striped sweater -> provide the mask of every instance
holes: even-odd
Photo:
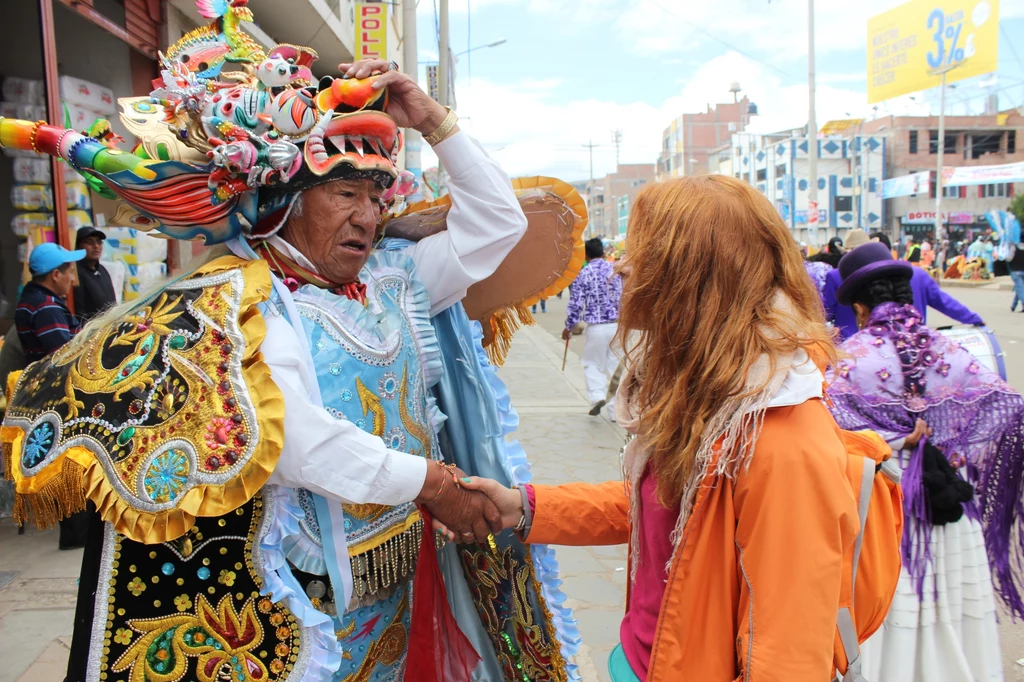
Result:
[[[24,287],[15,312],[15,322],[20,340],[25,352],[26,360],[30,363],[40,360],[66,344],[80,329],[79,323],[69,310],[64,299],[36,282],[29,282]]]

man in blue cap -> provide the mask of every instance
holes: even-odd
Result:
[[[66,344],[79,330],[79,323],[69,310],[65,301],[72,287],[74,276],[72,264],[86,257],[86,250],[69,251],[56,244],[44,243],[34,248],[30,255],[28,266],[33,279],[24,286],[15,314],[15,320],[19,337],[29,363],[40,360]]]
[[[56,244],[44,243],[33,248],[29,260],[29,268],[32,278],[23,288],[15,313],[17,332],[28,363],[37,362],[65,345],[80,330],[80,324],[68,308],[65,301],[71,290],[74,278],[74,263],[86,257],[86,250],[70,251]],[[60,521],[59,550],[67,550],[84,547],[89,523],[89,511],[82,511],[71,515]]]

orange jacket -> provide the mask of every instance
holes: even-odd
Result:
[[[649,666],[648,682],[755,680],[759,682],[825,682],[833,677],[833,649],[844,551],[852,546],[859,528],[857,505],[845,473],[847,457],[837,426],[822,401],[814,399],[797,406],[769,409],[749,466],[733,480],[709,476],[699,491],[667,580]],[[622,483],[535,486],[535,513],[528,542],[569,545],[609,545],[629,542],[629,500]]]

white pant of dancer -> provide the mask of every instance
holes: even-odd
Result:
[[[593,404],[607,399],[609,412],[613,414],[613,396],[608,396],[608,388],[611,377],[615,370],[621,356],[613,343],[617,328],[617,322],[590,325],[585,328],[585,345],[582,360],[589,401]]]

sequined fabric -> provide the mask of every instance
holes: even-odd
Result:
[[[255,307],[271,288],[266,264],[222,257],[191,277],[173,284],[118,319],[24,370],[19,379],[4,420],[3,441],[11,445],[9,462],[18,494],[14,514],[21,520],[30,510],[44,526],[84,507],[87,495],[118,531],[138,541],[153,543],[176,539],[191,527],[195,517],[221,515],[243,504],[266,482],[279,456],[282,439],[283,400],[257,350],[266,330]]]
[[[263,518],[263,497],[259,494],[235,511],[219,518],[200,519],[184,537],[158,545],[143,545],[118,534],[107,524],[94,621],[94,646],[90,649],[89,679],[122,679],[140,682],[147,680],[195,680],[199,682],[270,682],[301,678],[306,661],[302,629],[291,612],[270,597],[259,595],[262,583],[253,549]]]

